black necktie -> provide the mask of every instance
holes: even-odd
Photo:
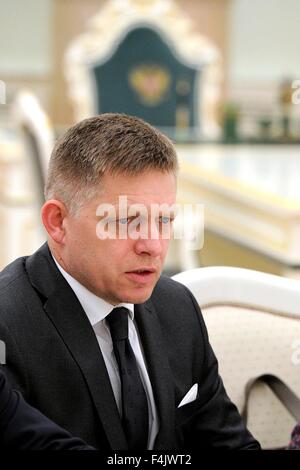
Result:
[[[128,310],[124,307],[117,307],[106,317],[110,328],[114,351],[119,368],[121,382],[122,400],[122,421],[128,444],[129,450],[140,450],[147,449],[148,431],[148,408],[146,394],[140,376],[135,356],[131,347],[128,337]]]

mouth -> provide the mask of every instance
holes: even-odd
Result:
[[[145,284],[154,280],[156,275],[157,270],[153,268],[144,267],[139,269],[129,271],[125,273],[127,277],[128,278],[133,281],[140,284]]]

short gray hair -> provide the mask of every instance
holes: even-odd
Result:
[[[123,114],[108,113],[86,119],[71,127],[57,142],[54,148],[50,159],[49,168],[45,189],[45,199],[48,200],[53,198],[62,200],[71,212],[75,213],[82,204],[94,197],[102,177],[105,173],[118,174],[137,175],[147,170],[155,169],[164,172],[172,172],[176,174],[178,167],[176,152],[173,144],[168,138],[155,128],[141,119]]]

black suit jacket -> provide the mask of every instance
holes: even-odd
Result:
[[[25,402],[20,393],[15,391],[10,388],[2,371],[0,371],[0,450],[4,449],[31,450],[93,450],[93,448],[86,445],[79,439],[71,436],[68,432],[61,428],[44,416],[38,411]]]
[[[55,265],[46,244],[32,256],[20,258],[7,267],[0,275],[0,339],[6,342],[7,354],[6,369],[12,383],[22,391],[29,403],[70,432],[101,450],[128,449],[108,375],[94,331],[76,296]],[[155,449],[222,448],[226,449],[259,448],[258,444],[245,428],[236,408],[228,398],[218,373],[218,364],[210,345],[201,313],[190,291],[182,285],[162,276],[148,301],[135,307],[135,316],[143,348],[160,420],[160,427],[155,443]],[[198,396],[195,401],[178,409],[178,404],[194,383],[198,383]]]

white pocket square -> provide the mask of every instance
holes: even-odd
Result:
[[[195,400],[197,396],[198,392],[198,383],[194,384],[181,401],[178,407],[179,408]]]

